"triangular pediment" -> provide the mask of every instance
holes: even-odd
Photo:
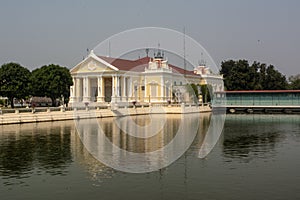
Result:
[[[118,71],[119,69],[113,66],[102,59],[98,57],[94,54],[90,54],[87,58],[82,61],[73,68],[70,70],[71,74],[78,73],[91,73],[98,72],[109,72]]]

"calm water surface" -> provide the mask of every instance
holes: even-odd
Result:
[[[186,153],[171,165],[159,171],[141,174],[133,174],[116,171],[100,163],[91,156],[82,144],[78,135],[73,121],[46,123],[0,126],[0,188],[1,200],[8,199],[141,199],[271,199],[300,199],[300,115],[227,115],[223,132],[213,151],[204,159],[199,159],[197,156],[210,121],[210,115],[208,114],[199,120],[200,127],[193,143]],[[99,123],[103,126],[107,137],[122,148],[132,151],[142,152],[152,148],[156,149],[167,143],[174,137],[178,120],[176,116],[168,115],[166,125],[163,131],[164,142],[159,143],[159,136],[153,139],[152,146],[145,148],[143,141],[136,141],[130,137],[126,137],[114,128],[112,119],[100,119]],[[135,122],[142,125],[148,123],[149,116],[134,117]]]

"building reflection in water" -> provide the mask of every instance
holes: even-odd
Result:
[[[191,114],[179,115],[181,114],[168,115],[165,120],[161,120],[160,115],[130,116],[117,118],[113,120],[110,118],[104,118],[96,120],[78,120],[76,124],[79,136],[86,149],[97,159],[106,165],[121,171],[132,172],[136,173],[154,171],[167,166],[180,157],[190,147],[199,131],[203,136],[206,132],[202,130],[216,131],[216,129],[208,128],[210,113],[204,114]],[[200,150],[203,151],[201,155],[208,154],[213,145],[207,145],[214,139],[213,143],[216,143],[220,134],[219,132],[212,137],[202,137],[198,142],[201,147],[202,141],[208,148]],[[153,134],[152,130],[158,130],[156,134]],[[219,121],[215,119],[216,124]],[[139,135],[139,137],[134,136]]]
[[[78,132],[81,136],[75,137],[75,159],[80,161],[88,170],[91,175],[92,179],[99,180],[113,176],[114,170],[98,161],[101,156],[110,158],[112,162],[117,162],[121,165],[139,165],[134,161],[140,162],[141,157],[139,157],[135,160],[127,160],[126,164],[123,159],[126,158],[126,152],[137,152],[140,153],[154,152],[169,144],[178,133],[179,128],[180,129],[184,130],[181,139],[171,145],[173,152],[167,151],[168,154],[162,154],[167,152],[160,151],[160,156],[146,155],[142,153],[142,159],[149,167],[159,165],[166,156],[174,156],[176,150],[184,148],[186,144],[193,143],[193,153],[196,158],[206,137],[211,117],[211,113],[203,113],[200,115],[185,115],[185,126],[180,127],[180,123],[182,122],[182,115],[177,114],[168,116],[160,131],[155,135],[147,139],[135,137],[125,133],[128,131],[134,131],[133,127],[138,129],[136,125],[132,125],[132,121],[140,126],[146,126],[151,123],[151,121],[157,122],[157,126],[161,126],[163,124],[159,122],[160,115],[156,115],[148,116],[149,115],[137,116],[132,116],[117,118],[118,122],[112,122],[112,118],[106,118],[98,119],[99,126],[93,122],[93,120],[80,120],[81,124],[77,124]],[[106,142],[110,142],[114,145],[126,151],[117,150]],[[99,127],[101,126],[104,134],[100,134]],[[77,134],[74,129],[72,134]],[[184,150],[179,157],[185,152]],[[160,173],[164,172],[160,169]]]
[[[226,114],[220,113],[218,114],[212,114],[209,121],[205,120],[205,118],[203,115],[201,122],[202,120],[203,125],[202,126],[202,135],[204,135],[203,141],[200,146],[198,156],[200,158],[205,158],[212,150],[216,144],[218,142],[221,135],[222,134],[226,116]]]

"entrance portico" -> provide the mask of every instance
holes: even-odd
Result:
[[[93,76],[73,77],[73,81],[74,85],[71,86],[70,103],[80,102],[87,103],[91,103],[95,102],[99,103],[110,102],[121,102],[128,101],[130,92],[131,91],[130,84],[128,84],[128,77],[116,75],[111,75],[109,76]]]

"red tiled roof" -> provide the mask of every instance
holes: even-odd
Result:
[[[151,58],[149,57],[145,57],[135,60],[131,60],[116,58],[107,57],[103,56],[97,56],[107,62],[116,67],[120,70],[127,71],[144,72],[145,68],[147,67],[149,62]],[[193,75],[198,76],[193,71],[185,70],[179,67],[169,64],[169,67],[173,69],[172,70],[173,73],[177,73],[189,75]]]
[[[150,59],[149,57],[145,57],[137,60],[128,60],[124,59],[107,57],[103,56],[97,56],[107,62],[116,67],[120,70],[126,71],[130,71],[143,72],[146,66],[148,66]]]
[[[170,66],[172,68],[172,72],[177,73],[189,75],[193,75],[197,76],[198,75],[193,72],[195,71],[191,71],[183,69],[179,67],[175,66],[171,64],[169,64],[169,68]]]

